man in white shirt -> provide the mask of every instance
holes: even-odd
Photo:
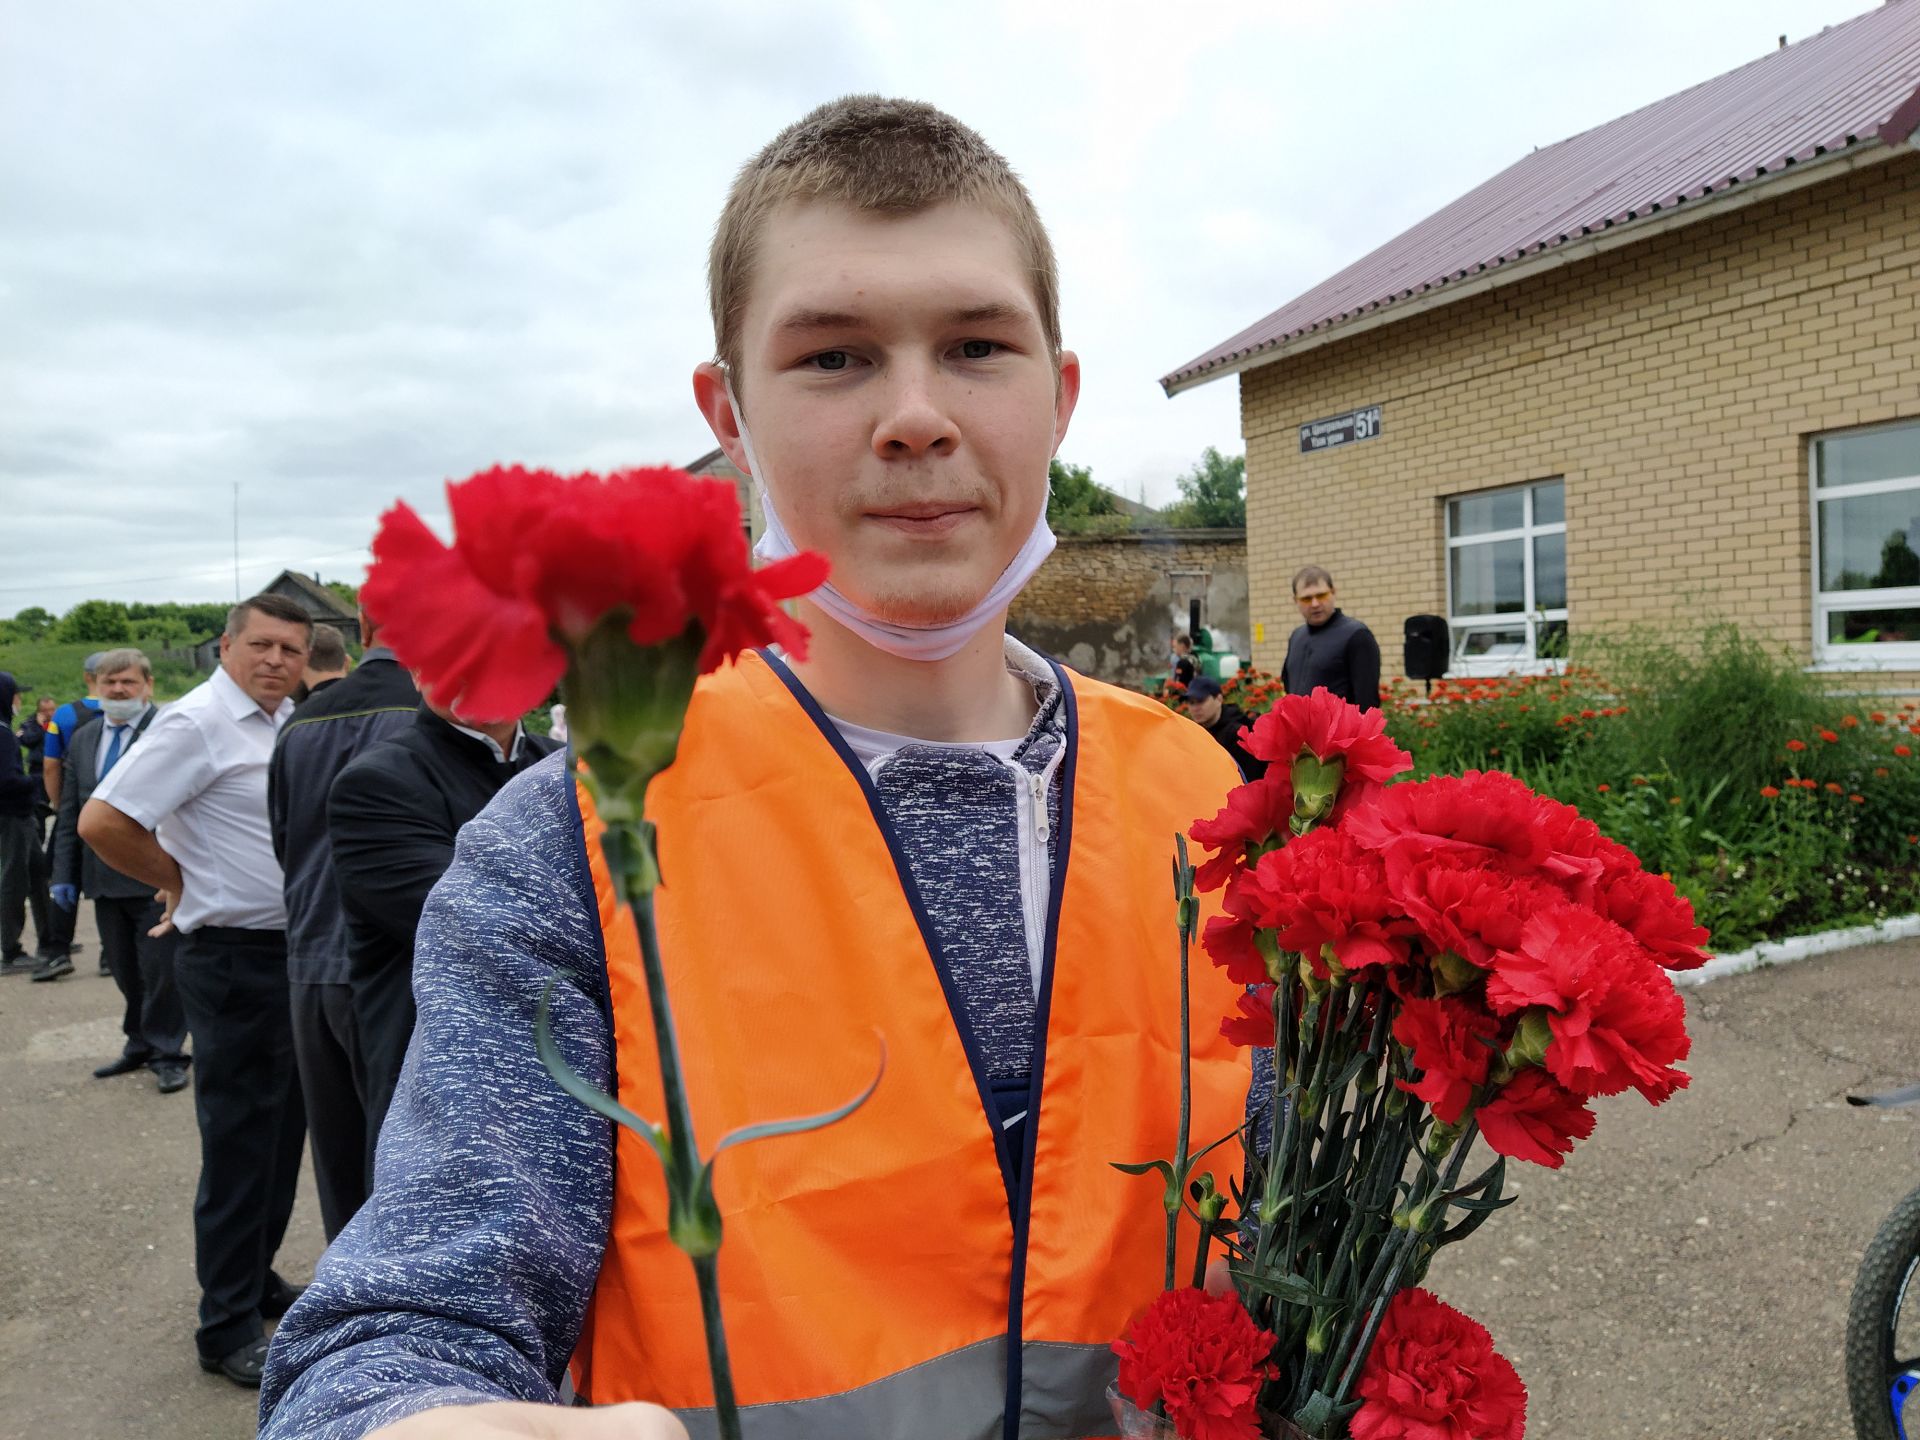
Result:
[[[162,712],[101,783],[78,817],[79,836],[107,864],[156,888],[164,911],[155,931],[179,930],[176,982],[192,1039],[195,1100],[202,1145],[201,1173],[194,1205],[196,1272],[202,1292],[196,1340],[201,1366],[244,1386],[259,1386],[266,1350],[264,1321],[282,1314],[298,1293],[271,1269],[291,1211],[306,1128],[291,1041],[282,871],[272,848],[266,793],[269,760],[304,669],[312,628],[305,611],[282,597],[259,594],[232,609],[221,643],[221,665],[211,679]]]

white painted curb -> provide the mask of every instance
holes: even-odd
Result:
[[[1910,914],[1871,924],[1764,942],[1750,949],[1715,956],[1700,968],[1671,974],[1677,986],[1695,986],[1716,979],[1854,947],[1920,936],[1920,914]]]

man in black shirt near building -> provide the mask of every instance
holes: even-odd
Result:
[[[1337,609],[1335,588],[1329,572],[1320,566],[1306,566],[1296,574],[1291,587],[1304,622],[1291,635],[1281,677],[1288,695],[1306,695],[1321,686],[1365,711],[1379,709],[1380,651],[1368,626]]]

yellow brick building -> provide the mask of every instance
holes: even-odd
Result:
[[[1402,620],[1424,612],[1449,618],[1454,674],[1529,668],[1563,649],[1562,637],[1694,616],[1732,619],[1872,688],[1910,688],[1920,668],[1920,0],[1893,0],[1870,14],[1527,159],[1162,382],[1172,392],[1237,373],[1247,451],[1249,583],[1257,665],[1277,671],[1296,620],[1288,581],[1299,565],[1320,562],[1334,573],[1343,606],[1375,629],[1386,675],[1400,673]]]

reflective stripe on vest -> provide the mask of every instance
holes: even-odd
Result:
[[[1069,735],[1023,1165],[1005,1155],[981,1064],[934,934],[863,769],[784,665],[756,654],[700,682],[675,764],[649,791],[663,878],[655,904],[692,1112],[703,1151],[736,1126],[832,1108],[865,1086],[887,1036],[887,1077],[861,1112],[829,1130],[759,1142],[719,1157],[714,1188],[726,1226],[718,1265],[737,1396],[755,1437],[1066,1437],[1111,1433],[1103,1392],[1115,1370],[1109,1346],[1161,1285],[1165,1226],[1156,1179],[1123,1176],[1109,1163],[1170,1156],[1178,1120],[1178,969],[1170,865],[1174,833],[1217,810],[1238,778],[1224,751],[1201,730],[1150,700],[1065,674]],[[593,1403],[648,1399],[681,1411],[694,1434],[714,1433],[700,1310],[690,1266],[665,1237],[665,1188],[653,1153],[626,1131],[617,1136],[612,1232],[574,1365],[577,1391]],[[604,929],[620,1100],[648,1118],[663,1114],[643,972],[632,924],[617,918],[590,799],[581,794],[584,832]],[[1245,1055],[1218,1037],[1216,1017],[1233,1008],[1236,988],[1196,953],[1194,967],[1194,1149],[1239,1128],[1249,1081]],[[1205,1161],[1223,1185],[1243,1164],[1232,1142]],[[1195,1226],[1184,1223],[1179,1273],[1191,1273]],[[1010,1197],[1006,1174],[1028,1177]]]

